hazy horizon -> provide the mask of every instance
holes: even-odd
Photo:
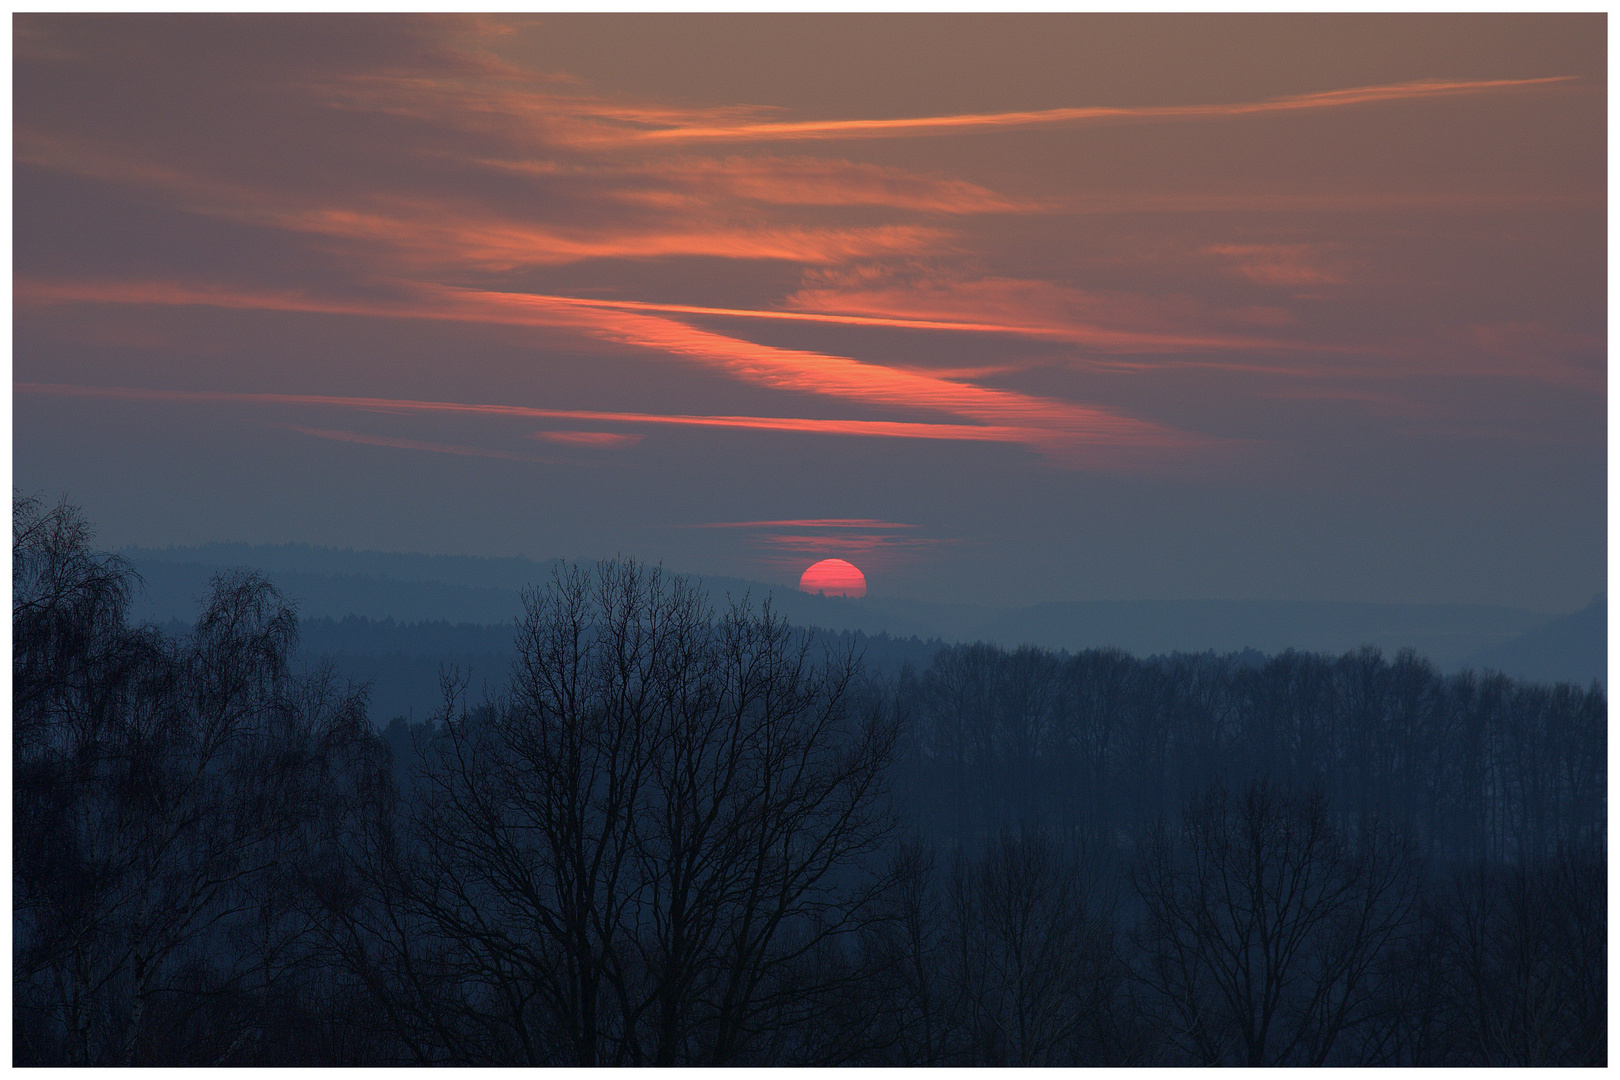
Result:
[[[301,541],[261,542],[233,541],[209,541],[197,544],[99,546],[118,554],[158,555],[195,553],[205,556],[211,548],[244,549],[241,567],[264,571],[273,579],[279,565],[252,558],[267,551],[303,549],[318,557],[326,553],[344,556],[501,563],[515,562],[542,568],[557,561],[587,567],[604,560],[623,558],[704,581],[748,583],[810,595],[821,595],[798,588],[795,582],[734,574],[701,574],[676,565],[639,559],[627,551],[604,556],[535,556],[521,552],[510,555],[481,555],[313,544]],[[862,597],[832,597],[852,604],[864,599],[905,601],[943,606],[1016,611],[1048,604],[1131,602],[1239,602],[1308,604],[1401,605],[1408,602],[1373,598],[1330,600],[1257,596],[1181,596],[1116,598],[1112,600],[1053,596],[1022,604],[972,603],[873,590]],[[1607,595],[1604,589],[1571,608],[1540,608],[1522,605],[1460,603],[1455,605],[1513,609],[1549,616],[1567,614]],[[398,579],[448,581],[456,575]],[[386,573],[375,573],[379,577],[394,577]]]

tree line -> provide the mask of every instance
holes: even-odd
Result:
[[[364,693],[318,666],[294,670],[295,614],[262,575],[221,574],[189,634],[130,625],[131,568],[97,551],[74,508],[14,497],[14,1063],[41,1065],[550,1065],[1601,1064],[1606,1060],[1604,696],[1471,676],[1442,679],[1415,657],[1153,658],[956,646],[922,669],[874,679],[849,651],[744,603],[717,610],[691,583],[627,561],[562,569],[524,596],[513,674],[503,693],[474,700],[450,670],[433,719],[376,730]]]
[[[1288,788],[1321,791],[1335,824],[1347,830],[1370,818],[1397,828],[1428,858],[1444,863],[1523,861],[1554,850],[1601,849],[1606,835],[1606,696],[1595,682],[1587,688],[1526,684],[1496,673],[1443,675],[1409,649],[1388,660],[1371,647],[1339,657],[1290,652],[1273,657],[1203,654],[1137,659],[1117,650],[1089,650],[1069,657],[1030,647],[1011,651],[981,644],[943,648],[925,672],[901,674],[893,693],[907,721],[896,783],[925,832],[958,844],[1036,819],[1112,846],[1126,846],[1213,784],[1265,776]]]

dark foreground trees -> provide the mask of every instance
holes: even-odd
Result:
[[[1406,842],[1371,822],[1349,836],[1332,824],[1321,794],[1291,794],[1261,780],[1234,796],[1218,786],[1188,807],[1174,829],[1162,823],[1150,832],[1131,876],[1145,913],[1140,928],[1138,977],[1161,1012],[1170,1056],[1184,1055],[1189,1064],[1328,1065],[1342,1032],[1377,1023],[1382,1002],[1379,963],[1397,936],[1407,931],[1419,888],[1418,868]]]
[[[1115,935],[1116,910],[1106,866],[1090,851],[1036,827],[995,836],[979,852],[957,852],[944,870],[918,837],[899,846],[884,913],[864,940],[870,965],[864,990],[869,1026],[864,1065],[919,1065],[1069,1066],[1119,1062],[1128,1037],[1118,1029],[1125,975]]]
[[[626,562],[566,571],[528,598],[514,679],[503,695],[470,707],[453,678],[440,716],[378,738],[359,694],[291,668],[293,613],[255,574],[218,578],[194,632],[174,638],[128,624],[129,567],[93,552],[79,516],[25,499],[14,504],[14,1058],[25,1064],[269,1065],[544,1064],[1174,1065],[1194,1062],[1415,1065],[1602,1064],[1607,1057],[1603,694],[1436,675],[1410,657],[1171,658],[950,649],[920,679],[880,685],[766,611],[714,610],[689,585]]]
[[[126,624],[133,579],[126,564],[90,552],[87,527],[73,510],[24,499],[14,501],[14,1059],[20,1064],[230,1064],[294,1035],[297,1017],[281,1007],[307,973],[309,920],[300,907],[300,878],[322,847],[336,842],[359,788],[383,775],[361,697],[319,678],[294,678],[286,662],[296,634],[293,615],[266,581],[251,574],[218,577],[192,637],[178,642]]]
[[[814,1056],[812,1048],[780,1044],[789,1017],[850,973],[820,962],[867,919],[877,881],[865,868],[889,829],[883,794],[896,731],[881,709],[853,709],[849,658],[823,657],[777,616],[739,606],[717,615],[690,586],[626,561],[560,572],[547,588],[526,595],[519,664],[510,693],[476,710],[451,710],[425,755],[409,817],[386,854],[395,877],[376,879],[411,931],[394,942],[396,966],[424,974],[397,990],[401,1008],[434,1011],[449,1060],[595,1064],[716,1064]]]
[[[1521,865],[1508,867],[1477,865],[1462,872],[1426,897],[1417,944],[1400,968],[1399,1029],[1386,1061],[1393,1064],[1438,1065],[1551,1066],[1600,1065],[1606,1061],[1606,861],[1601,852],[1572,850],[1552,853]]]

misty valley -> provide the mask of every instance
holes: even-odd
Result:
[[[14,498],[14,1062],[19,1065],[237,1066],[895,1065],[1602,1065],[1606,1063],[1606,692],[1597,680],[1540,682],[1370,646],[1337,651],[1059,649],[812,628],[767,597],[736,596],[634,561],[547,565],[503,624],[305,616],[269,572],[216,569],[189,622],[141,617],[146,565],[95,549],[89,523],[71,506]],[[1457,655],[1538,630],[1493,613],[1495,642],[1458,637]]]

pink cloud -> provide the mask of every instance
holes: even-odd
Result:
[[[439,300],[438,311],[410,305],[408,315],[565,327],[605,340],[679,358],[724,372],[740,381],[779,390],[819,395],[866,405],[944,413],[972,423],[960,425],[921,425],[928,430],[953,432],[948,437],[1021,443],[1049,454],[1068,457],[1091,446],[1185,451],[1214,446],[1215,441],[1095,407],[956,381],[923,371],[863,362],[847,357],[764,345],[695,328],[678,321],[633,312],[526,295],[426,288],[420,295]],[[47,301],[125,296],[132,302],[190,302],[250,306],[256,297],[227,290],[189,292],[172,286],[135,286],[128,290],[23,285],[18,294]],[[405,305],[309,300],[291,295],[266,297],[266,307],[392,315],[407,311]]]
[[[626,448],[642,441],[643,435],[612,432],[559,430],[532,431],[528,437],[565,445],[573,445],[609,449]]]
[[[909,529],[917,526],[874,519],[854,518],[839,518],[835,519],[799,519],[700,523],[677,526],[683,528],[733,528],[748,529],[789,527],[794,528],[871,529]]]
[[[1027,434],[1019,429],[978,425],[890,421],[823,419],[791,417],[694,415],[549,409],[521,406],[339,396],[213,391],[192,391],[54,384],[13,383],[13,392],[20,394],[167,402],[330,407],[399,414],[456,414],[525,419],[560,419],[573,421],[725,428],[840,436],[929,439],[955,441],[1020,442]]]
[[[396,270],[400,261],[419,270],[435,267],[471,267],[493,270],[562,265],[590,259],[617,258],[643,259],[694,256],[833,264],[857,258],[920,253],[941,248],[945,233],[930,226],[887,223],[868,227],[822,227],[791,224],[738,225],[664,218],[654,224],[573,228],[481,214],[437,201],[376,197],[368,209],[332,206],[301,209],[258,209],[248,216],[270,220],[288,230],[369,243],[389,250]]]
[[[1206,247],[1204,252],[1226,260],[1229,270],[1238,275],[1264,285],[1295,287],[1343,284],[1347,279],[1346,262],[1322,245],[1302,244],[1225,244]]]
[[[1503,375],[1541,380],[1575,387],[1599,394],[1605,391],[1607,344],[1601,335],[1565,331],[1533,321],[1471,325],[1466,334],[1471,354],[1462,363],[1478,374]]]
[[[1042,204],[1006,197],[975,183],[868,163],[806,157],[732,156],[724,158],[683,158],[638,164],[624,162],[576,164],[550,160],[507,161],[483,158],[476,163],[503,171],[540,177],[585,177],[607,185],[606,198],[643,205],[685,210],[712,207],[737,199],[779,206],[878,206],[927,213],[964,214],[1026,212],[1047,208]]]

